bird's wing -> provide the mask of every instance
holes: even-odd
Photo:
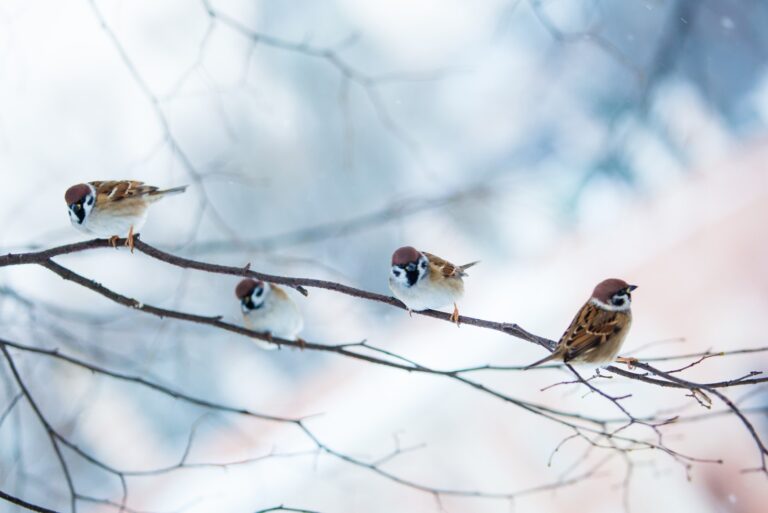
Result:
[[[271,291],[275,296],[277,298],[281,300],[285,300],[290,301],[290,297],[288,295],[284,290],[284,289],[274,284],[270,284]]]
[[[433,276],[437,275],[443,278],[457,278],[465,275],[462,268],[435,255],[427,252],[421,252],[427,257],[430,268],[430,272]]]
[[[620,312],[604,310],[588,302],[579,312],[558,343],[563,353],[563,358],[565,362],[580,358],[597,347],[605,344],[609,337],[621,331],[622,327]]]
[[[158,192],[158,187],[146,185],[141,181],[122,180],[120,181],[94,181],[89,183],[95,188],[97,195],[97,201],[101,203],[108,202],[121,201],[130,198],[137,198]]]

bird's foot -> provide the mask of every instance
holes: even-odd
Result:
[[[130,248],[130,251],[133,255],[134,251],[134,229],[132,224],[126,239],[125,245]]]
[[[280,343],[275,341],[273,336],[271,332],[267,331],[264,334],[266,338],[269,343],[275,343],[277,346],[279,351],[282,347]]]
[[[120,237],[117,235],[113,235],[108,239],[109,243],[113,248],[117,249],[117,241],[118,241]]]
[[[627,365],[631,370],[638,361],[640,361],[636,358],[632,357],[616,357],[616,362],[622,363]]]
[[[458,327],[460,326],[459,315],[459,311],[457,306],[455,302],[454,304],[454,308],[453,312],[451,316],[451,321],[455,323]]]

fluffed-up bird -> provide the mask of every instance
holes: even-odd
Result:
[[[393,253],[389,278],[389,286],[395,297],[404,303],[409,311],[420,311],[428,309],[438,309],[453,304],[454,308],[451,319],[458,324],[459,320],[459,311],[456,303],[463,294],[464,290],[464,283],[463,278],[467,275],[465,271],[469,268],[478,263],[477,261],[458,266],[432,254],[419,251],[409,245],[398,249]]]
[[[275,337],[291,340],[300,340],[297,335],[303,327],[303,320],[296,305],[282,288],[274,284],[250,279],[244,279],[236,286],[235,293],[240,302],[245,326],[254,331],[267,333]],[[275,347],[270,343],[270,348]]]

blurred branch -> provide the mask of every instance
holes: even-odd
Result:
[[[657,357],[642,358],[641,360],[645,362],[674,361],[674,360],[687,359],[699,357],[714,357],[729,356],[747,354],[759,353],[768,351],[768,346],[764,347],[752,348],[715,352],[710,350],[703,352]]]
[[[554,39],[560,43],[568,44],[577,43],[586,43],[593,44],[631,72],[640,83],[644,82],[644,73],[642,69],[634,63],[613,43],[604,36],[597,29],[592,29],[576,32],[566,32],[558,28],[552,21],[546,13],[541,0],[529,0],[530,6],[534,15],[541,25],[550,35]]]
[[[200,43],[195,63],[181,75],[172,91],[177,91],[193,70],[201,64],[205,47],[217,22],[258,44],[295,53],[310,58],[323,60],[339,72],[342,78],[342,91],[348,81],[361,87],[384,128],[413,154],[417,155],[418,150],[416,142],[400,127],[396,124],[380,96],[378,87],[386,84],[435,80],[443,77],[448,70],[414,73],[388,73],[377,76],[366,74],[350,64],[340,55],[343,45],[336,48],[316,47],[303,42],[297,43],[257,32],[219,10],[208,0],[200,0],[205,12],[210,18],[210,22]],[[208,211],[213,222],[227,234],[231,241],[242,249],[249,249],[249,243],[241,240],[238,233],[227,222],[213,203],[204,185],[207,176],[199,170],[175,136],[159,96],[154,92],[140,72],[137,66],[99,8],[96,0],[88,0],[95,17],[109,40],[119,55],[134,82],[149,102],[158,122],[165,141],[169,146],[173,155],[198,186],[202,196],[202,203],[198,210],[201,216]]]
[[[295,53],[309,58],[322,60],[337,71],[342,78],[342,89],[348,81],[361,87],[377,115],[380,122],[385,129],[405,146],[413,155],[417,157],[418,147],[417,142],[395,123],[379,94],[378,86],[396,82],[410,82],[436,79],[442,76],[444,72],[440,71],[413,74],[403,73],[393,73],[377,76],[367,74],[352,65],[340,55],[340,51],[343,46],[336,48],[317,47],[304,42],[298,43],[262,33],[249,28],[243,23],[215,8],[210,0],[201,0],[205,10],[210,18],[219,22],[256,44],[262,44],[266,46]]]
[[[390,462],[398,455],[405,454],[408,450],[396,449],[388,456],[368,462],[336,450],[320,440],[306,424],[306,418],[293,419],[259,413],[246,409],[227,405],[195,397],[147,380],[141,377],[125,375],[64,354],[56,350],[47,350],[0,339],[0,347],[13,371],[19,385],[23,387],[25,397],[35,406],[39,419],[48,432],[52,440],[60,441],[78,453],[81,457],[114,475],[119,476],[124,488],[122,507],[127,503],[128,495],[126,476],[144,476],[164,473],[188,466],[224,467],[235,464],[243,464],[275,457],[310,455],[319,451],[354,466],[367,469],[393,482],[437,496],[459,496],[498,499],[509,499],[542,491],[568,486],[592,476],[597,469],[573,478],[515,492],[500,493],[432,487],[404,478],[384,469],[383,465]],[[186,459],[194,435],[191,433],[180,462],[176,465],[148,471],[132,471],[120,470],[81,450],[74,444],[66,440],[49,423],[37,406],[18,373],[7,348],[13,348],[20,351],[42,355],[115,379],[153,390],[169,397],[211,410],[251,417],[256,419],[282,423],[296,427],[312,442],[317,450],[288,453],[273,453],[257,458],[226,464],[187,464]],[[72,511],[76,511],[76,500],[87,500],[93,502],[93,498],[86,499],[71,487]]]
[[[89,0],[90,6],[103,30],[117,51],[131,76],[138,86],[144,96],[148,99],[158,121],[162,132],[173,154],[179,161],[195,183],[199,185],[199,189],[203,198],[203,203],[199,210],[201,215],[206,210],[210,211],[212,220],[224,231],[230,235],[234,241],[238,239],[237,233],[224,219],[212,203],[204,185],[203,175],[196,167],[172,132],[170,124],[163,110],[159,99],[149,86],[138,70],[128,53],[109,25],[98,7],[96,0]]]
[[[3,354],[15,380],[20,389],[45,431],[56,456],[65,479],[70,496],[71,511],[74,513],[77,511],[76,501],[77,493],[71,473],[70,469],[62,453],[56,431],[52,427],[40,409],[21,378],[13,360],[5,345],[1,345],[0,348]]]
[[[283,512],[310,513],[318,513],[320,512],[310,510],[293,508],[282,505],[274,507],[260,510],[255,512],[256,513]]]
[[[395,220],[403,219],[428,210],[441,208],[470,200],[486,198],[494,193],[485,183],[463,188],[448,194],[424,198],[407,199],[394,202],[378,210],[346,219],[317,225],[249,241],[244,240],[237,244],[227,241],[212,241],[187,244],[184,248],[195,253],[212,254],[222,253],[244,248],[251,251],[267,251],[302,244],[306,244],[354,234],[370,228],[386,224]]]
[[[24,397],[23,393],[18,393],[12,400],[0,416],[0,428],[8,416],[21,398]]]

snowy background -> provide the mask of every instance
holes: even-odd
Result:
[[[655,356],[762,346],[768,301],[768,135],[768,4],[759,0],[536,1],[394,0],[31,1],[5,0],[0,12],[0,254],[84,239],[69,224],[62,193],[72,184],[93,179],[135,179],[161,186],[190,185],[187,193],[156,205],[141,236],[147,242],[185,256],[287,275],[326,278],[384,294],[391,251],[408,243],[458,263],[481,259],[468,278],[462,314],[518,324],[539,335],[557,339],[598,280],[615,275],[639,285],[633,303],[635,322],[624,352],[662,341],[638,354]],[[509,493],[559,480],[575,463],[584,472],[603,458],[575,442],[565,447],[548,467],[548,456],[569,431],[460,384],[310,351],[261,351],[246,339],[126,310],[37,267],[0,269],[0,320],[4,337],[39,347],[57,348],[129,374],[144,376],[197,396],[281,416],[319,415],[308,424],[325,443],[360,458],[376,458],[402,446],[427,445],[393,460],[386,469],[429,486]],[[119,469],[142,470],[176,464],[183,452],[192,426],[199,422],[189,462],[232,462],[265,454],[313,449],[295,428],[205,411],[24,353],[16,358],[41,405],[62,432]],[[302,455],[222,468],[183,469],[160,476],[131,477],[129,506],[137,511],[250,512],[283,503],[324,512],[507,512],[507,500],[433,497],[324,455]],[[725,458],[724,465],[694,465],[690,482],[680,465],[658,453],[638,455],[627,487],[625,461],[611,459],[596,477],[573,486],[514,500],[515,512],[560,512],[576,503],[585,512],[644,511],[759,512],[768,499],[764,476],[739,472],[758,464],[756,451],[741,425],[730,416],[670,428],[670,444],[707,458]],[[305,316],[304,339],[327,343],[367,341],[434,368],[524,364],[543,356],[541,349],[498,333],[445,323],[314,289],[307,299],[290,291]],[[59,258],[60,263],[148,304],[238,320],[233,279],[171,268],[137,253],[96,251]],[[0,489],[66,512],[67,490],[47,440],[27,404],[20,404],[0,427]],[[555,371],[477,374],[480,382],[529,401],[616,417],[616,408],[581,390],[544,387],[566,376]],[[705,411],[683,393],[618,380],[605,388],[634,396],[624,404],[639,415],[682,406],[691,414]],[[690,376],[713,381],[767,368],[764,354],[705,361]],[[119,481],[70,455],[82,493],[119,501]],[[765,435],[765,390],[758,389],[743,403]],[[4,405],[16,394],[5,367],[0,385]],[[82,512],[117,511],[107,505],[80,503]]]

